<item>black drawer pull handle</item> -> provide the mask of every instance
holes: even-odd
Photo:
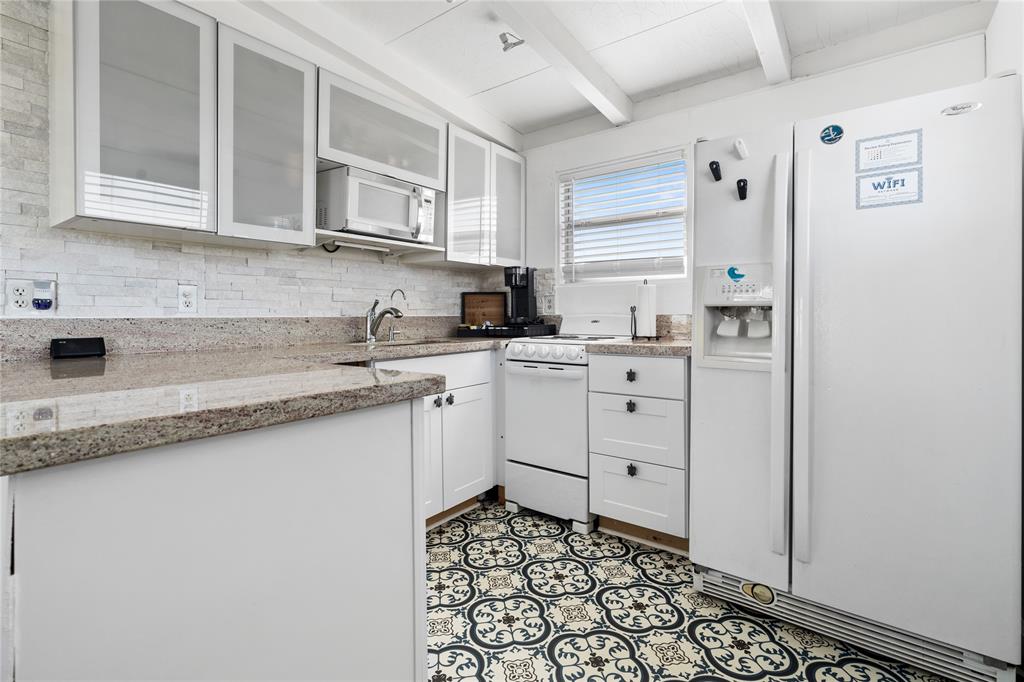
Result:
[[[436,407],[440,408],[442,405],[442,400],[441,396],[437,396],[434,400],[433,402],[435,406]]]
[[[626,378],[627,382],[635,382],[637,374],[635,370],[629,368],[626,372]]]
[[[631,400],[629,400],[626,404],[626,409],[628,413],[634,413],[636,410],[636,405],[635,401]]]
[[[627,475],[634,478],[637,474],[637,467],[631,463],[627,465]]]
[[[446,401],[448,405],[453,405],[455,401],[454,394],[450,393],[447,398]]]

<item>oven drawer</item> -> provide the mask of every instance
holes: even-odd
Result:
[[[591,355],[589,360],[590,372],[590,391],[616,393],[682,400],[686,399],[687,381],[686,358],[661,358],[609,355]]]
[[[634,459],[647,463],[685,469],[687,436],[686,429],[686,403],[682,401],[634,396],[590,392],[589,397],[589,452]]]
[[[587,478],[574,476],[508,461],[506,465],[506,499],[516,503],[526,508],[536,510],[563,519],[570,519],[583,523],[589,522],[588,507],[588,491]]]
[[[590,512],[599,515],[681,537],[687,537],[686,518],[686,474],[683,470],[649,464],[638,461],[591,453],[589,485],[590,493]]]

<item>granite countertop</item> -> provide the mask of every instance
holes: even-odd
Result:
[[[325,344],[227,352],[189,352],[116,355],[95,359],[14,362],[0,365],[0,476],[135,450],[407,400],[444,391],[443,376],[335,364],[436,355],[494,349],[505,343],[499,339],[442,339],[417,342]]]
[[[654,357],[689,357],[691,353],[692,341],[688,338],[663,337],[658,339],[650,340],[630,340],[588,344],[587,349],[590,354],[643,356]]]

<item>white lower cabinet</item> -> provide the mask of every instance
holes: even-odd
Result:
[[[496,484],[496,452],[494,407],[493,356],[491,350],[466,353],[375,362],[376,368],[437,374],[444,374],[448,388],[444,393],[423,398],[424,459],[425,514],[428,518],[453,507],[490,489]]]
[[[443,399],[441,395],[427,397],[422,400],[424,415],[423,425],[424,435],[423,441],[424,449],[424,498],[425,514],[428,518],[444,510],[443,501],[443,418],[442,413]]]
[[[680,537],[687,537],[687,526],[688,376],[688,359],[594,355],[590,359],[589,406],[589,507],[591,513]]]
[[[443,488],[445,509],[486,491],[494,486],[493,423],[491,384],[483,384],[450,391],[445,395],[443,411]]]
[[[686,536],[686,475],[684,470],[615,457],[591,453],[590,458],[590,511],[596,514],[681,537]]]
[[[417,471],[418,401],[407,401],[16,474],[4,479],[9,486],[8,505],[18,502],[12,535],[0,550],[6,574],[13,551],[18,560],[9,598],[18,605],[4,622],[3,643],[12,635],[18,680],[423,680],[427,653],[423,531],[412,522],[421,514],[410,493]],[[373,561],[352,560],[359,548],[372,547]],[[10,505],[2,514],[12,520]]]

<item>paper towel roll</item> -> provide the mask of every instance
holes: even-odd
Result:
[[[656,285],[647,284],[645,279],[645,283],[636,286],[636,326],[635,335],[639,337],[656,337]]]

